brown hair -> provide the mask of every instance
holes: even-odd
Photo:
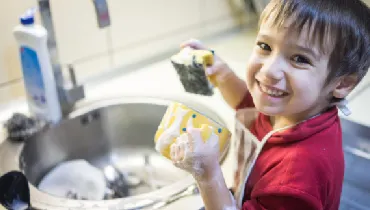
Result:
[[[329,74],[327,78],[327,83],[340,76],[357,75],[359,81],[364,77],[370,66],[370,10],[368,6],[360,0],[272,0],[264,10],[261,15],[259,25],[267,19],[271,20],[274,26],[279,27],[286,23],[285,21],[291,18],[294,20],[289,27],[300,33],[303,27],[308,27],[308,31],[312,32],[313,36],[310,42],[317,41],[320,45],[320,52],[330,53],[329,62]]]

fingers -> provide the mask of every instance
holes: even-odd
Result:
[[[170,152],[171,159],[175,162],[183,161],[185,157],[186,149],[187,151],[188,142],[188,138],[189,138],[187,133],[185,133],[183,134],[177,138],[176,142],[171,145]]]
[[[176,154],[177,147],[176,143],[173,143],[170,148],[170,154],[171,160],[175,161],[177,158],[177,152]]]
[[[178,149],[179,147],[178,154],[178,161],[183,161],[185,158],[185,153],[187,141],[187,136],[183,135],[182,135],[178,144]]]
[[[216,69],[217,66],[209,66],[211,67],[207,67],[205,70],[207,75],[210,76],[215,75],[218,71],[217,67]]]
[[[201,133],[201,129],[189,127],[186,133],[184,133],[177,138],[175,143],[172,144],[170,150],[170,155],[173,162],[177,162],[182,161],[191,153],[196,153],[198,149],[202,148],[202,146],[204,143],[202,139]],[[212,139],[212,144],[217,144],[218,140],[217,135],[214,135]]]
[[[215,57],[214,64],[211,66],[209,66],[206,68],[206,72],[208,75],[212,75],[220,73],[224,74],[225,73],[232,71],[228,65],[220,58],[216,56]]]
[[[187,132],[189,135],[189,140],[188,145],[189,143],[189,149],[191,149],[191,151],[195,151],[197,147],[198,147],[200,146],[198,145],[203,143],[201,135],[201,130],[196,128],[187,128]]]
[[[205,69],[206,75],[210,77],[216,75],[221,75],[227,72],[231,71],[227,65],[216,55],[214,55],[214,60],[215,60],[213,65],[208,67]],[[195,49],[205,50],[209,50],[202,42],[196,39],[191,39],[184,42],[179,46],[182,48],[189,47]],[[215,83],[216,83],[216,81],[212,82]],[[218,84],[213,84],[216,85]]]
[[[175,143],[171,145],[170,154],[172,161],[177,162],[181,160],[182,158],[180,156],[180,147],[178,143]]]
[[[219,151],[219,138],[216,134],[212,133],[212,134],[208,140],[206,144],[208,144],[210,148],[215,149],[217,151]]]
[[[214,149],[218,149],[219,145],[219,138],[216,134],[211,131],[211,133],[206,142],[207,143],[204,143],[203,139],[202,138],[202,132],[205,132],[204,128],[199,129],[193,128],[187,128],[187,132],[189,133],[189,147],[191,147],[192,151],[197,148],[201,146],[202,144],[207,144],[209,147],[210,148]],[[212,128],[208,128],[211,129],[212,131]]]
[[[182,48],[186,47],[188,46],[195,49],[205,50],[208,48],[204,47],[206,46],[202,44],[201,41],[200,41],[196,39],[192,39],[188,40],[184,42],[179,46]]]

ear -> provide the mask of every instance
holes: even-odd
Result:
[[[342,77],[337,80],[335,88],[333,92],[333,96],[336,98],[344,98],[353,90],[357,83],[358,79],[357,75],[349,75]]]

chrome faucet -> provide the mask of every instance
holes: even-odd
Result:
[[[83,85],[77,85],[75,73],[72,65],[68,65],[68,68],[71,79],[71,85],[67,85],[64,80],[59,59],[56,40],[55,37],[53,22],[50,6],[50,0],[38,0],[39,11],[41,16],[41,20],[43,25],[48,33],[48,38],[47,43],[51,61],[53,73],[55,79],[58,96],[63,118],[67,117],[74,107],[77,101],[81,100],[85,97],[85,93]]]

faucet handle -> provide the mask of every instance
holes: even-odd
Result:
[[[74,69],[72,65],[70,63],[68,66],[68,69],[72,85],[74,86],[72,87],[76,87],[77,85],[76,77]]]
[[[84,98],[85,97],[85,93],[83,85],[78,85],[77,83],[75,71],[73,65],[69,64],[68,67],[69,75],[71,80],[72,86],[70,89],[66,89],[65,91],[68,103],[73,104],[78,101]]]

